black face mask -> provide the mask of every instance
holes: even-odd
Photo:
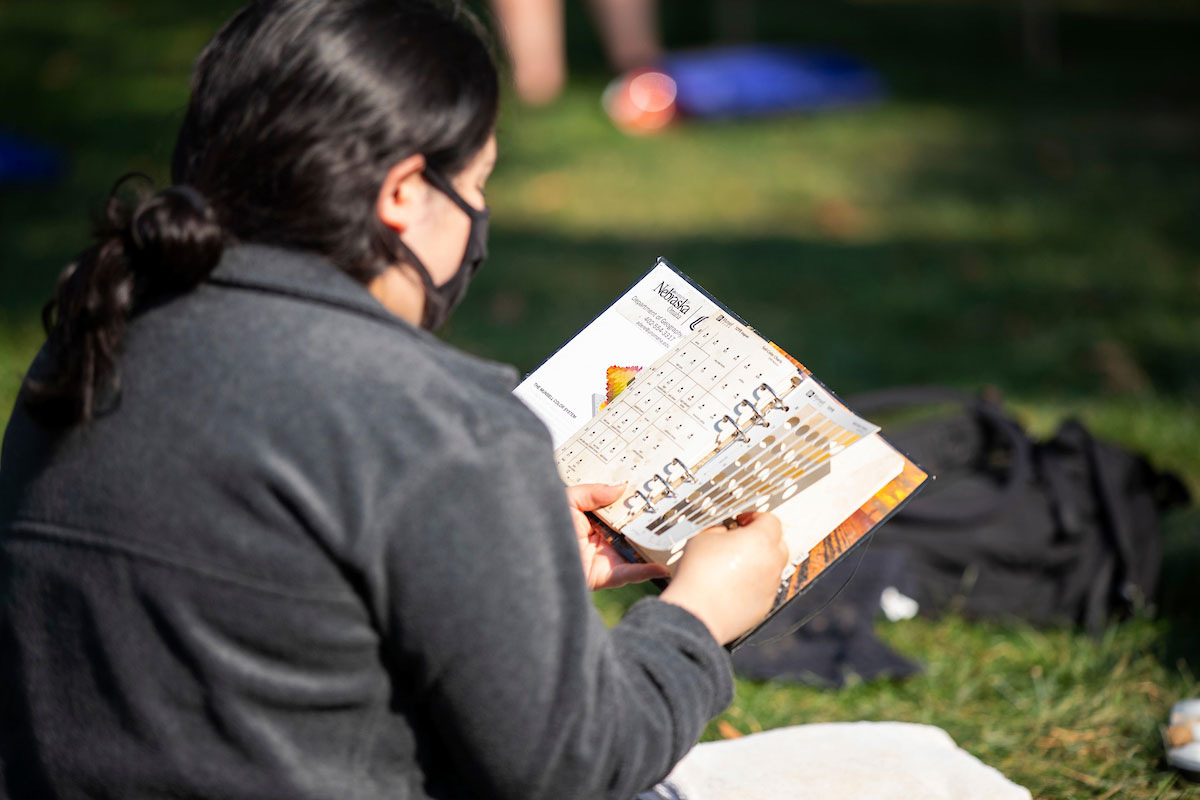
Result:
[[[464,297],[471,279],[487,256],[487,240],[490,209],[476,209],[464,200],[443,175],[434,169],[426,167],[423,172],[423,176],[429,184],[443,193],[470,218],[470,228],[463,257],[458,269],[448,281],[439,287],[435,285],[430,274],[423,264],[408,247],[404,247],[410,261],[420,276],[425,288],[425,297],[421,323],[421,327],[431,331],[440,328]]]

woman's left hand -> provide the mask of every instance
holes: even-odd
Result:
[[[585,513],[615,502],[623,493],[624,485],[590,484],[581,484],[566,488],[568,504],[570,508],[580,548],[583,569],[589,589],[594,590],[611,588],[652,579],[670,577],[667,567],[657,564],[631,563],[622,558],[603,536],[592,531],[591,523]]]

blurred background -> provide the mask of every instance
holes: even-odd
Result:
[[[564,4],[568,81],[556,100],[534,107],[509,96],[499,128],[501,159],[487,195],[493,211],[490,260],[445,335],[458,347],[531,370],[663,255],[801,360],[840,395],[911,382],[1000,390],[1022,422],[1043,435],[1068,414],[1179,475],[1200,495],[1200,3],[1177,0],[976,2],[971,0],[762,0],[751,3],[662,0],[657,20],[668,52],[750,40],[835,49],[860,58],[882,78],[886,99],[863,107],[739,119],[682,121],[653,135],[631,136],[611,124],[599,101],[614,73],[584,3]],[[736,703],[706,734],[711,739],[808,721],[892,719],[940,724],[965,748],[1043,797],[1184,797],[1195,792],[1163,763],[1159,730],[1173,701],[1200,693],[1199,514],[1193,509],[1169,518],[1159,617],[1112,626],[1099,640],[1077,632],[947,618],[880,625],[887,643],[925,664],[925,673],[903,682],[850,682],[841,691],[742,681]],[[0,420],[7,419],[22,373],[42,339],[38,315],[60,269],[88,242],[89,218],[118,174],[137,169],[164,181],[194,56],[239,2],[232,0],[3,0],[0,6],[0,134],[11,147],[0,161],[0,231],[6,252],[0,271]],[[597,598],[603,612],[614,620],[634,594],[617,591]]]

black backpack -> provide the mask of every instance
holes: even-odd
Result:
[[[1036,442],[992,399],[942,388],[912,387],[875,392],[848,399],[851,408],[869,417],[886,411],[941,410],[943,414],[883,430],[887,437],[937,478],[877,533],[871,548],[897,548],[905,551],[914,581],[909,584],[924,614],[953,610],[975,617],[1017,617],[1039,625],[1078,624],[1097,635],[1110,619],[1152,612],[1162,558],[1161,517],[1168,508],[1188,503],[1188,493],[1177,477],[1154,470],[1145,459],[1092,436],[1078,420],[1065,421],[1048,441]]]

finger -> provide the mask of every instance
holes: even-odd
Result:
[[[612,574],[609,580],[605,582],[604,588],[614,588],[632,583],[637,583],[659,578],[670,578],[670,572],[667,567],[657,564],[623,564],[613,568]]]
[[[695,535],[688,540],[690,544],[691,539],[703,537],[707,538],[716,535],[728,533],[730,529],[723,524],[719,524],[705,529]]]
[[[780,522],[777,517],[773,514],[765,512],[751,511],[742,513],[736,518],[739,527],[746,527],[752,525],[756,525],[765,532],[769,532],[776,537],[782,536],[782,527]]]
[[[569,504],[580,511],[589,511],[606,506],[616,501],[624,492],[625,484],[584,484],[568,487],[566,491]]]
[[[586,540],[592,532],[592,522],[584,513],[572,506],[568,497],[569,509],[577,537],[582,540]]]
[[[736,521],[740,527],[749,525],[759,516],[759,512],[755,511],[749,511],[736,515]]]

